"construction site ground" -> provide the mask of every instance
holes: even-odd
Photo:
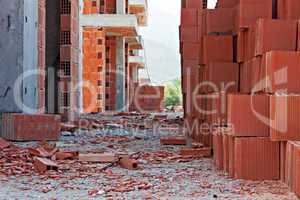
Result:
[[[153,121],[153,115],[139,116],[100,116],[94,115],[84,117],[89,120],[97,120],[101,126],[84,128],[73,132],[63,132],[60,141],[54,142],[59,149],[84,153],[105,153],[128,154],[138,160],[138,170],[129,170],[122,168],[117,164],[113,165],[85,163],[77,160],[66,160],[59,162],[59,170],[54,172],[49,171],[45,174],[34,173],[30,175],[19,174],[15,175],[0,175],[0,199],[47,199],[51,200],[70,199],[244,199],[284,199],[288,200],[297,199],[295,195],[289,192],[288,187],[278,181],[273,181],[256,182],[231,179],[221,171],[215,170],[212,158],[201,158],[197,159],[182,157],[178,154],[182,146],[165,146],[160,144],[160,137],[168,135],[182,135],[183,131],[179,122],[181,114],[169,114],[166,119]],[[25,143],[14,143],[17,147],[26,148],[36,145],[35,141]]]

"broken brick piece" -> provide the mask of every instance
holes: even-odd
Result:
[[[117,158],[114,154],[102,153],[104,154],[79,154],[79,161],[84,162],[91,162],[106,163],[110,163],[117,162],[118,159]]]
[[[9,147],[11,144],[7,141],[1,138],[0,139],[0,148],[1,150]]]
[[[200,148],[196,149],[192,148],[183,148],[180,150],[180,154],[181,156],[185,156],[202,157],[211,157],[212,153],[212,149],[210,148]]]
[[[196,148],[200,148],[204,147],[204,144],[199,142],[192,142],[191,145],[191,147]]]
[[[47,172],[45,171],[53,170],[57,171],[58,169],[58,165],[54,162],[48,159],[44,158],[35,157],[34,160],[34,167],[37,172],[42,173]]]
[[[122,158],[121,156],[120,163],[121,167],[126,168],[124,169],[134,170],[138,168],[138,164],[136,160],[128,158],[130,157],[128,156],[123,156]]]
[[[164,145],[186,145],[187,142],[185,137],[167,136],[169,137],[161,137],[160,139],[160,143]]]
[[[76,157],[78,157],[79,153],[78,155],[78,152],[57,152],[55,155],[55,160],[61,160],[72,159]]]
[[[76,126],[76,125],[68,123],[61,123],[61,131],[73,132],[77,129],[79,128]]]
[[[43,147],[37,147],[39,148],[34,149],[36,148],[28,148],[29,153],[34,156],[46,158],[49,158],[53,156],[58,150],[59,149],[55,148],[50,151],[47,151],[51,149],[47,149],[47,150]]]

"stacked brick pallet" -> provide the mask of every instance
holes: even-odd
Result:
[[[299,164],[299,151],[300,127],[299,123],[300,115],[300,83],[297,75],[300,71],[299,36],[300,2],[296,0],[219,0],[215,9],[209,10],[199,7],[195,8],[186,6],[202,4],[200,0],[186,0],[183,4],[181,25],[180,29],[182,62],[182,74],[186,121],[190,123],[197,121],[201,124],[207,124],[206,138],[203,137],[203,128],[199,130],[191,129],[189,133],[195,139],[207,145],[213,146],[215,163],[218,169],[227,171],[231,177],[239,179],[260,180],[281,180],[288,184],[293,191],[300,195]],[[224,85],[232,84],[224,89],[219,86],[220,82]],[[211,85],[203,84],[204,81],[209,81]],[[203,111],[214,111],[212,114]],[[212,85],[216,86],[212,91]],[[198,94],[198,98],[194,96]]]
[[[164,86],[141,85],[136,84],[135,85],[135,91],[134,98],[130,99],[131,103],[130,107],[130,111],[149,112],[162,112],[164,109]]]
[[[201,124],[214,124],[218,126],[226,124],[226,110],[219,100],[224,98],[228,92],[238,92],[239,67],[236,62],[234,46],[236,39],[233,35],[234,31],[234,8],[221,8],[214,10],[205,9],[206,2],[197,0],[187,0],[183,2],[180,31],[182,62],[182,87],[184,99],[185,117],[188,121],[194,125],[194,129],[189,133],[195,139],[203,143],[207,146],[212,146],[212,134],[208,131],[202,128]],[[216,112],[211,115],[207,113],[213,108]],[[202,98],[209,95],[212,98]]]

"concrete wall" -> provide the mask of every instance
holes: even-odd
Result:
[[[23,107],[19,108],[14,99],[13,89],[14,89],[16,79],[22,74],[24,70],[34,69],[37,68],[37,11],[37,0],[0,0],[0,7],[2,8],[0,14],[0,69],[0,112],[23,112]],[[16,95],[20,101],[24,99],[28,106],[33,107],[37,106],[37,84],[35,78],[28,78],[21,87],[17,90]],[[24,39],[26,36],[26,43]]]
[[[49,113],[58,113],[58,88],[57,81],[58,77],[56,75],[58,71],[60,62],[60,0],[47,0],[46,3],[46,74],[47,72],[46,81],[46,111]]]
[[[23,100],[24,104],[30,108],[34,109],[38,107],[38,76],[34,70],[38,70],[38,25],[37,27],[38,21],[38,0],[24,0],[24,29],[23,52],[23,72],[27,72],[23,76],[24,80],[23,81]],[[24,110],[25,112],[34,114],[34,111]]]

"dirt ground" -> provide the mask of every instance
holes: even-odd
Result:
[[[260,199],[273,200],[282,199],[291,200],[297,198],[285,185],[279,182],[255,182],[230,179],[222,172],[215,169],[212,159],[205,158],[197,159],[189,159],[181,158],[178,154],[181,147],[177,146],[162,146],[159,139],[161,135],[178,135],[183,131],[176,121],[172,124],[165,125],[159,130],[147,129],[147,124],[152,123],[153,117],[107,117],[93,116],[89,119],[99,119],[99,121],[106,121],[104,128],[95,128],[88,130],[78,130],[74,132],[63,132],[61,140],[56,143],[57,148],[64,150],[70,150],[82,152],[96,152],[127,153],[132,155],[138,160],[139,170],[126,170],[117,165],[109,167],[105,170],[100,170],[106,164],[99,164],[81,163],[77,160],[59,161],[59,172],[50,172],[42,175],[35,173],[31,175],[0,176],[0,199],[58,199],[131,199],[197,199]],[[33,146],[37,143],[14,143],[18,146],[24,148]],[[173,121],[176,116],[170,116]]]

